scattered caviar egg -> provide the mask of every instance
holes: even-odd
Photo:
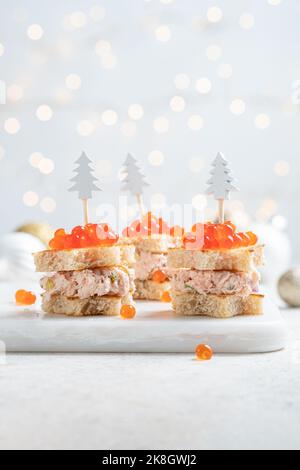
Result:
[[[134,306],[132,305],[123,305],[121,309],[120,314],[123,319],[130,319],[134,318],[136,314],[136,310]]]
[[[168,276],[162,271],[160,270],[156,270],[152,275],[152,280],[159,283],[162,283],[168,280]]]
[[[15,293],[15,298],[17,305],[24,305],[22,306],[29,305],[27,306],[33,305],[36,301],[36,296],[31,292],[21,289]]]
[[[166,291],[162,294],[161,299],[161,301],[165,303],[171,303],[172,301],[172,299],[170,293],[167,291]]]
[[[16,303],[21,304],[22,304],[24,299],[25,299],[26,293],[26,291],[22,289],[18,290],[15,294],[15,297]]]
[[[213,356],[213,352],[212,348],[208,345],[204,344],[201,344],[197,346],[195,350],[195,353],[197,360],[202,361],[206,361],[211,360],[211,359]]]

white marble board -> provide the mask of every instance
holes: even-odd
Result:
[[[216,353],[248,353],[277,351],[284,348],[287,341],[287,333],[285,324],[277,307],[270,300],[266,299],[265,304],[265,315],[257,317],[246,316],[223,320],[203,317],[180,318],[172,316],[171,305],[158,302],[137,302],[137,316],[132,320],[124,320],[119,317],[91,317],[73,318],[61,316],[49,316],[43,315],[39,303],[31,308],[16,307],[13,301],[14,293],[17,286],[10,284],[0,285],[0,340],[9,352],[146,352],[153,353],[157,352],[191,353],[199,343],[208,343]],[[22,288],[34,288],[23,284]]]

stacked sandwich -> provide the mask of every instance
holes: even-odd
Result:
[[[169,249],[181,246],[182,242],[183,231],[178,227],[174,227],[170,228],[166,222],[161,218],[157,218],[150,211],[139,220],[135,221],[123,231],[124,242],[133,244],[136,250],[135,277],[135,286],[136,288],[134,296],[136,299],[147,300],[162,300],[170,289],[170,281],[167,266],[167,254]]]
[[[192,233],[186,235],[183,240],[184,247],[170,250],[168,257],[168,267],[172,273],[171,290],[174,311],[176,315],[203,315],[212,317],[227,318],[239,315],[256,315],[263,314],[263,295],[259,294],[260,276],[256,268],[263,265],[263,247],[258,245],[256,235],[251,232],[243,233],[237,233],[233,223],[217,224],[195,224]]]
[[[75,227],[69,235],[62,229],[57,230],[54,237],[50,242],[50,250],[39,252],[34,255],[36,270],[48,274],[41,279],[41,285],[44,290],[42,297],[42,305],[45,312],[51,314],[62,314],[74,316],[103,315],[111,316],[120,314],[122,305],[131,305],[134,288],[134,271],[131,266],[134,261],[134,246],[120,243],[118,235],[114,233],[107,224],[89,224],[84,227]]]

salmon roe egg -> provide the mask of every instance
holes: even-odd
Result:
[[[258,241],[258,237],[252,232],[247,232],[246,234],[249,238],[250,239],[250,243],[251,245],[255,245]]]
[[[65,230],[61,228],[61,229],[56,230],[55,234],[53,235],[56,237],[62,237],[66,235],[66,234]]]
[[[141,237],[155,235],[170,235],[170,228],[166,222],[162,218],[158,218],[154,216],[151,212],[149,212],[142,216],[141,220],[136,220],[128,227],[123,230],[123,236],[128,237]]]
[[[36,296],[31,292],[21,289],[22,290],[18,290],[15,294],[15,299],[17,304],[20,305],[33,305],[36,301]]]
[[[162,271],[161,270],[157,270],[153,272],[152,276],[152,280],[159,283],[162,283],[168,280],[168,276]]]
[[[53,250],[64,250],[80,248],[86,248],[96,246],[112,246],[118,242],[119,236],[114,232],[108,224],[88,224],[84,226],[77,226],[72,229],[71,234],[67,234],[64,229],[58,229],[55,233],[53,239],[49,243],[49,247]]]
[[[189,250],[201,250],[234,249],[256,245],[258,241],[258,237],[252,232],[242,233],[237,233],[235,225],[228,221],[223,224],[216,224],[209,222],[205,224],[198,223],[193,225],[191,233],[185,235],[183,241],[185,248]]]
[[[136,310],[134,306],[132,305],[123,305],[121,309],[120,314],[123,319],[130,319],[134,318],[136,314]]]
[[[172,301],[172,299],[170,293],[167,291],[166,291],[162,294],[161,298],[161,302],[167,303],[171,303]]]
[[[213,352],[212,348],[208,345],[204,344],[201,344],[197,346],[195,350],[195,353],[197,360],[202,361],[206,361],[211,360],[211,359],[213,356]]]
[[[171,227],[170,231],[170,235],[173,237],[183,237],[185,233],[185,229],[184,228],[177,225],[178,226],[175,226]]]

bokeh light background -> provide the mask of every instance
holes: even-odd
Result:
[[[139,159],[151,185],[146,194],[146,202],[154,201],[158,207],[168,204],[193,202],[196,208],[201,206],[210,163],[220,149],[231,162],[242,190],[229,204],[240,224],[254,221],[271,221],[288,231],[293,243],[295,257],[300,258],[299,180],[300,154],[299,149],[300,31],[299,26],[300,2],[293,0],[99,0],[70,0],[62,2],[57,0],[1,0],[0,35],[0,80],[6,84],[6,103],[0,104],[0,154],[1,234],[28,220],[48,220],[52,225],[69,227],[81,221],[81,207],[75,195],[66,191],[73,169],[73,163],[83,149],[95,161],[96,171],[103,193],[96,193],[92,203],[92,217],[98,221],[101,216],[100,203],[117,203],[120,190],[119,171],[128,151]],[[210,201],[208,211],[210,217],[213,205]]]

